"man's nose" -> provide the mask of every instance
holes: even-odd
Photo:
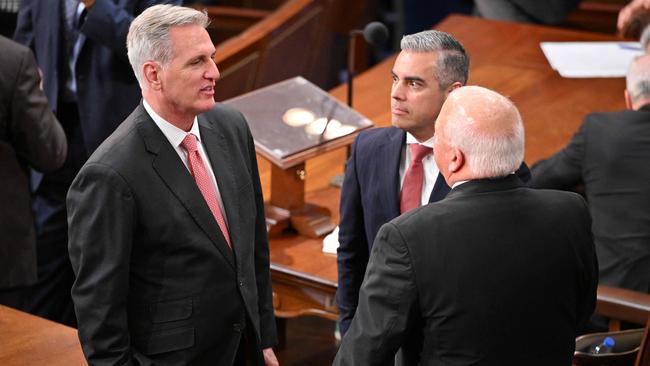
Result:
[[[400,82],[395,82],[392,87],[391,90],[391,98],[398,100],[404,100],[404,96],[403,89]]]
[[[215,62],[211,62],[210,61],[208,70],[206,72],[205,77],[209,79],[214,79],[215,81],[219,79],[220,77],[220,73],[217,66]]]

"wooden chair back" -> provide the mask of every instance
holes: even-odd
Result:
[[[642,325],[646,325],[634,366],[650,366],[650,294],[643,293],[625,289],[602,286],[598,286],[597,301],[595,313],[610,319],[609,326],[609,331],[620,331],[621,322],[627,322]],[[631,364],[631,358],[628,362]]]
[[[646,321],[646,325],[644,335],[636,361],[635,366],[650,366],[650,316],[648,316],[648,320]]]

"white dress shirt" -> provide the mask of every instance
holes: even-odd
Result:
[[[435,183],[439,174],[439,170],[436,164],[433,154],[428,155],[422,160],[424,173],[424,180],[421,195],[421,205],[428,204]],[[410,133],[406,132],[406,144],[402,149],[399,171],[400,179],[400,192],[403,184],[405,176],[411,161],[411,154],[410,149],[408,149],[406,145],[414,143],[419,143],[425,146],[433,148],[434,137],[431,138],[421,143]]]
[[[155,112],[145,99],[143,102],[143,106],[154,122],[162,132],[173,147],[183,163],[190,172],[187,151],[180,145],[188,133],[194,134],[197,138],[198,147],[198,151],[205,165],[216,191],[217,199],[226,224],[228,227],[228,221],[219,189],[209,158],[203,146],[198,123],[197,117],[195,117],[191,128],[189,132],[183,130],[166,121]]]

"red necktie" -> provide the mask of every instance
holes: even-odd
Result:
[[[189,166],[191,174],[194,178],[196,183],[211,211],[229,246],[231,246],[230,236],[221,210],[218,201],[215,187],[198,150],[196,135],[191,134],[187,134],[183,141],[182,140],[181,145],[188,153]]]
[[[400,200],[400,213],[404,213],[412,209],[420,206],[421,202],[421,195],[424,178],[424,171],[422,161],[422,159],[433,151],[432,148],[419,144],[414,143],[408,145],[411,153],[411,161],[403,182]]]

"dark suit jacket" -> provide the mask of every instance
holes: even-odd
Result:
[[[480,15],[493,19],[523,22],[532,22],[546,24],[557,24],[562,22],[568,15],[572,11],[578,7],[581,0],[547,0],[543,1],[533,0],[483,0],[481,1],[476,1],[476,7]]]
[[[81,47],[76,67],[78,103],[81,127],[85,147],[88,154],[92,153],[99,145],[130,113],[137,105],[140,99],[140,89],[127,58],[126,41],[129,26],[134,18],[149,6],[162,3],[173,3],[180,5],[183,1],[139,0],[97,0],[93,8],[89,11],[80,31],[86,38]],[[67,69],[67,57],[64,44],[64,33],[60,2],[65,0],[22,0],[14,40],[33,49],[43,74],[43,87],[52,109],[56,111],[61,90],[64,86],[63,71]]]
[[[263,203],[253,141],[244,117],[235,111],[220,105],[198,117],[202,141],[209,155],[223,201],[234,251],[230,249],[191,175],[163,134],[140,105],[93,154],[75,179],[68,194],[69,248],[71,261],[77,277],[72,290],[79,326],[79,334],[84,352],[91,365],[231,365],[245,327],[253,327],[255,356],[261,356],[261,349],[276,344],[269,266],[269,255]]]
[[[0,111],[0,203],[0,282],[0,288],[28,285],[36,280],[36,259],[34,223],[30,206],[31,200],[29,186],[28,165],[40,171],[51,171],[61,166],[66,156],[66,139],[62,128],[48,107],[47,100],[39,85],[40,79],[34,57],[29,49],[0,36]]]
[[[340,328],[342,333],[346,332],[356,309],[359,289],[361,285],[374,239],[380,227],[384,224],[400,215],[399,200],[400,195],[399,168],[402,150],[406,141],[406,133],[402,130],[394,127],[373,129],[360,133],[353,145],[351,156],[347,163],[345,177],[341,193],[339,236],[340,246],[337,253],[338,275],[337,305],[340,311]],[[438,175],[428,202],[435,202],[444,198],[450,190],[442,175]],[[525,182],[531,178],[527,166],[523,164],[517,173]]]
[[[584,199],[573,193],[525,188],[514,175],[499,179],[470,181],[452,190],[446,199],[411,211],[383,226],[377,236],[360,294],[359,307],[349,330],[342,342],[334,365],[392,365],[395,353],[401,346],[405,365],[545,365],[570,365],[573,357],[576,330],[587,321],[595,306],[597,279],[597,266],[590,226],[590,218]]]
[[[587,116],[582,125],[569,144],[561,151],[546,160],[538,162],[533,168],[534,178],[531,185],[542,188],[571,189],[580,183],[584,184],[586,196],[593,219],[593,229],[600,268],[600,283],[611,286],[629,288],[637,291],[650,293],[650,170],[645,167],[650,159],[650,104],[637,111],[628,110],[608,113],[594,113]]]

